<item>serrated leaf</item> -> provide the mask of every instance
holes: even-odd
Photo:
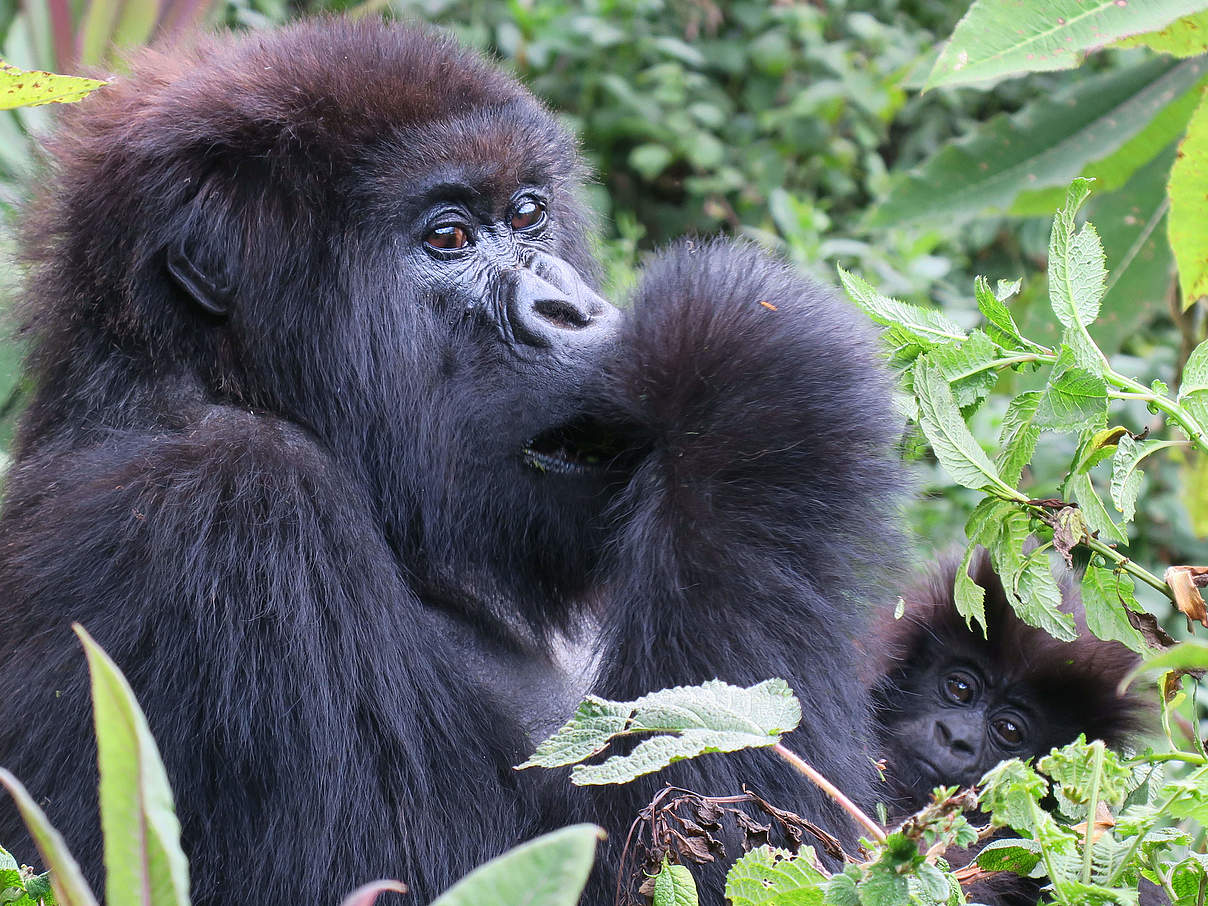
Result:
[[[1208,340],[1197,345],[1189,357],[1184,367],[1178,397],[1179,404],[1186,408],[1201,428],[1208,428]]]
[[[1019,483],[1024,467],[1032,460],[1041,430],[1035,423],[1035,418],[1042,395],[1040,391],[1025,391],[1014,397],[1006,410],[1000,431],[998,451],[995,458],[995,464],[1003,481],[1013,486]]]
[[[725,898],[734,906],[821,906],[828,879],[814,864],[815,857],[812,849],[805,848],[796,856],[785,850],[764,846],[752,850],[736,861],[726,875]]]
[[[59,906],[98,906],[95,896],[84,879],[80,869],[62,837],[50,823],[45,814],[22,784],[7,770],[0,768],[0,786],[6,788],[14,800],[46,867],[52,871],[52,883]]]
[[[1182,58],[1196,56],[1208,51],[1208,9],[1179,19],[1159,30],[1136,35],[1118,41],[1115,46],[1125,48],[1146,46],[1152,50]]]
[[[1119,756],[1099,743],[1088,742],[1084,734],[1076,740],[1055,750],[1038,760],[1037,768],[1061,785],[1061,793],[1074,804],[1085,805],[1090,801],[1093,787],[1097,787],[1098,801],[1113,805],[1120,805],[1132,787],[1132,770],[1121,763]],[[1096,760],[1101,761],[1100,769],[1096,770]]]
[[[51,103],[69,103],[78,101],[106,83],[98,80],[60,75],[42,71],[25,71],[0,60],[0,110],[24,106],[38,106]]]
[[[966,425],[955,402],[947,381],[938,367],[932,365],[925,356],[918,358],[913,368],[913,386],[919,405],[919,424],[941,464],[956,483],[975,490],[991,487],[1006,488],[995,468]]]
[[[715,680],[693,687],[678,687],[653,693],[631,702],[613,702],[591,696],[580,705],[573,719],[544,741],[520,769],[536,766],[551,767],[574,764],[602,750],[614,737],[652,734],[626,755],[612,756],[600,765],[576,765],[571,780],[579,785],[627,782],[638,776],[658,770],[675,761],[703,754],[775,745],[783,734],[795,728],[802,717],[799,703],[784,680],[772,679],[744,689]]]
[[[954,590],[954,601],[957,610],[971,629],[974,621],[981,626],[981,633],[984,638],[988,627],[984,607],[985,590],[968,575],[970,566],[979,546],[989,549],[996,543],[1004,525],[1016,508],[1012,503],[992,497],[988,497],[979,502],[970,515],[965,526],[965,533],[969,542],[955,577]]]
[[[1099,237],[1093,226],[1087,222],[1078,230],[1075,217],[1090,193],[1090,180],[1074,179],[1069,188],[1065,206],[1057,212],[1052,229],[1049,248],[1049,290],[1051,307],[1060,322],[1067,327],[1080,327],[1092,323],[1098,314],[1106,279],[1105,259]]]
[[[1087,567],[1081,583],[1082,598],[1088,626],[1091,632],[1100,639],[1119,641],[1137,653],[1146,653],[1146,647],[1140,633],[1133,628],[1127,617],[1127,611],[1143,612],[1136,600],[1133,580],[1124,572],[1117,572],[1092,565]]]
[[[903,330],[930,346],[965,340],[968,334],[938,309],[928,309],[906,303],[881,295],[864,279],[839,267],[838,272],[842,284],[851,301],[864,311],[875,323]]]
[[[1208,229],[1204,228],[1208,220],[1208,90],[1206,90],[1188,125],[1186,133],[1179,146],[1176,161],[1171,171],[1168,192],[1170,199],[1170,211],[1168,219],[1168,234],[1177,264],[1184,308],[1189,307],[1208,292]]]
[[[1100,424],[1105,420],[1108,410],[1107,387],[1103,378],[1084,369],[1076,367],[1069,367],[1059,370],[1055,364],[1053,375],[1041,395],[1033,421],[1034,425],[1041,429],[1052,429],[1064,431],[1077,431],[1087,426]]]
[[[966,84],[1023,72],[1048,71],[1079,66],[1085,53],[1124,37],[1161,29],[1177,18],[1201,10],[1201,0],[1131,0],[1125,4],[1112,0],[1048,0],[1043,4],[1022,5],[1012,0],[976,0],[960,21],[940,55],[926,84],[926,90],[939,85]]]
[[[660,871],[655,880],[652,899],[652,906],[698,906],[698,897],[696,885],[689,869],[682,865],[673,865],[664,857]]]
[[[975,296],[979,309],[987,321],[986,330],[990,338],[1005,348],[1020,350],[1032,348],[1034,344],[1028,343],[1022,336],[1008,308],[996,293],[992,292],[985,277],[979,276],[975,279]],[[1014,290],[1007,293],[1007,298],[1017,292],[1021,282],[1015,281]],[[1000,287],[1004,281],[1000,281]]]
[[[593,863],[597,840],[603,838],[603,832],[593,825],[581,824],[564,828],[521,845],[479,867],[435,900],[430,906],[512,906],[522,903],[526,906],[576,906]]]
[[[947,144],[910,173],[897,176],[888,196],[869,214],[869,226],[890,226],[914,221],[958,223],[989,210],[1007,210],[1021,191],[1067,185],[1090,162],[1112,154],[1143,129],[1171,99],[1184,93],[1205,75],[1208,65],[1202,60],[1174,61],[1159,59],[1081,80],[1055,96],[1036,99],[1014,115],[1000,114],[957,142]]]
[[[1171,441],[1151,440],[1136,442],[1131,435],[1126,434],[1120,438],[1112,463],[1113,468],[1110,490],[1113,503],[1124,516],[1125,521],[1131,521],[1135,512],[1135,504],[1139,491],[1143,474],[1138,467],[1141,461],[1155,452],[1178,443]]]
[[[906,877],[893,871],[874,865],[863,880],[856,886],[861,906],[901,906],[909,901],[909,883]]]
[[[948,382],[956,403],[962,411],[983,401],[997,383],[998,377],[994,364],[999,358],[997,347],[986,334],[974,329],[964,341],[934,348],[928,355],[928,360],[941,371]]]
[[[105,853],[107,906],[143,906],[150,901],[160,906],[189,906],[188,865],[180,844],[180,826],[175,813],[171,790],[159,752],[133,693],[120,670],[79,624],[73,626],[83,645],[90,670],[98,749],[100,807]]]
[[[1029,536],[1028,516],[1016,509],[1002,520],[1000,533],[989,548],[992,563],[1000,576],[1008,599],[1017,616],[1030,625],[1042,629],[1060,641],[1072,641],[1078,637],[1077,626],[1072,616],[1061,609],[1062,597],[1047,558],[1042,555],[1023,556],[1022,549]]]

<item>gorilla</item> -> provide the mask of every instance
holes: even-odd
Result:
[[[422,905],[481,862],[538,833],[586,819],[612,831],[584,902],[611,904],[623,831],[667,779],[704,793],[735,794],[744,782],[853,842],[859,832],[844,813],[768,753],[708,757],[624,787],[571,788],[564,772],[513,771],[587,691],[617,699],[716,677],[741,685],[781,675],[801,697],[806,717],[786,742],[861,803],[872,801],[871,707],[854,643],[895,559],[901,479],[890,385],[862,317],[824,289],[741,243],[682,243],[655,260],[624,313],[598,295],[575,143],[518,83],[442,37],[398,25],[328,20],[135,57],[129,73],[63,114],[25,230],[29,274],[21,307],[34,395],[21,425],[0,524],[0,762],[23,779],[74,848],[94,884],[101,870],[87,670],[69,625],[79,620],[127,673],[162,751],[176,795],[197,906],[236,902],[250,890],[264,903],[331,902],[369,878],[400,877]],[[14,808],[0,805],[0,841],[29,852]],[[721,901],[716,877],[702,894]]]
[[[1062,642],[1018,619],[985,550],[979,550],[968,569],[971,577],[985,592],[987,637],[969,627],[956,610],[953,589],[961,557],[948,557],[930,576],[905,595],[906,615],[900,620],[881,619],[874,634],[874,649],[885,660],[873,692],[880,751],[887,759],[888,802],[892,814],[905,815],[926,806],[936,786],[973,786],[997,763],[1012,758],[1035,759],[1075,740],[1080,733],[1117,748],[1133,739],[1144,726],[1148,706],[1140,696],[1117,694],[1118,685],[1139,659],[1121,643],[1097,639],[1088,632],[1078,590],[1066,574],[1060,580],[1064,610],[1073,614],[1082,632],[1075,642]],[[972,901],[1004,906],[1035,906],[1041,889],[1038,883],[1005,873],[966,891]],[[1164,902],[1143,890],[1142,903]]]

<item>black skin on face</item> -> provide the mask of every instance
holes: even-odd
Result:
[[[0,722],[0,758],[44,805],[95,886],[103,874],[87,669],[69,625],[79,620],[125,671],[149,720],[175,792],[196,906],[242,902],[330,905],[372,878],[399,877],[422,906],[482,862],[543,832],[586,820],[607,828],[584,904],[612,904],[628,826],[666,782],[716,796],[752,788],[856,845],[859,829],[827,797],[765,753],[699,759],[620,787],[572,788],[563,772],[513,771],[586,693],[619,700],[716,677],[744,686],[780,675],[807,705],[808,717],[785,741],[862,805],[874,801],[869,690],[833,677],[857,675],[869,601],[887,597],[885,564],[903,561],[893,529],[904,484],[894,447],[901,427],[871,330],[833,293],[745,244],[687,242],[655,256],[623,316],[597,294],[575,143],[519,84],[445,38],[395,24],[328,19],[136,56],[129,73],[63,114],[25,234],[32,268],[24,290],[32,394],[0,505],[0,665]],[[0,842],[18,852],[34,852],[15,808],[0,800]],[[722,866],[701,875],[702,902],[722,902]]]

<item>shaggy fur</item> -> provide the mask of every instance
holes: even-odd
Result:
[[[400,26],[329,21],[137,57],[130,73],[64,115],[31,224],[26,310],[34,400],[24,418],[0,520],[0,706],[0,761],[25,780],[98,883],[101,861],[87,675],[69,623],[83,622],[130,677],[163,753],[176,794],[197,904],[330,902],[372,877],[402,877],[422,905],[477,864],[534,835],[580,819],[601,822],[611,833],[585,903],[611,903],[618,847],[637,809],[668,779],[660,774],[624,788],[571,789],[563,773],[512,770],[586,691],[622,698],[683,682],[787,678],[802,698],[806,719],[786,742],[860,801],[871,800],[869,702],[856,677],[865,601],[883,599],[883,564],[892,561],[899,477],[889,383],[859,316],[827,291],[749,248],[723,244],[675,248],[651,266],[617,340],[583,360],[562,357],[530,370],[516,365],[479,312],[451,310],[439,292],[426,293],[414,219],[423,186],[451,184],[493,199],[529,182],[550,187],[551,250],[584,273],[592,269],[575,192],[581,172],[571,141],[518,85],[444,39]],[[732,794],[746,784],[853,841],[847,816],[764,753],[678,765],[673,780],[707,794]],[[520,452],[536,434],[587,418],[624,438],[606,480],[574,481],[527,467]],[[193,306],[164,269],[167,251],[183,245],[230,293],[228,318]],[[1,804],[0,841],[30,853],[14,808]],[[716,878],[701,895],[720,902]]]

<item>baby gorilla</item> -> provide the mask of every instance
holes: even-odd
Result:
[[[883,659],[873,691],[880,751],[886,760],[889,794],[884,797],[892,815],[903,816],[925,806],[935,786],[971,786],[1003,759],[1039,757],[1083,734],[1116,746],[1140,730],[1145,707],[1138,698],[1116,694],[1118,682],[1136,662],[1135,654],[1119,643],[1100,640],[1088,633],[1077,587],[1064,578],[1061,584],[1063,608],[1074,616],[1082,632],[1078,641],[1063,643],[1017,618],[985,551],[980,551],[969,568],[972,579],[985,590],[987,639],[968,627],[956,609],[952,590],[960,558],[949,558],[925,581],[905,595],[906,615],[900,620],[884,619],[870,649]],[[1043,886],[1037,881],[1003,872],[966,890],[969,901],[1000,906],[1034,906]],[[972,851],[951,851],[948,857],[957,866],[972,859]],[[1164,903],[1153,887],[1142,891],[1142,904]]]
[[[1075,739],[1081,733],[1117,746],[1138,730],[1143,709],[1139,699],[1117,695],[1118,682],[1136,662],[1135,655],[1120,643],[1099,640],[1087,632],[1078,589],[1068,582],[1061,583],[1064,609],[1073,614],[1083,632],[1078,640],[1065,644],[1020,620],[1009,605],[1003,586],[984,552],[979,552],[970,568],[970,576],[984,589],[988,639],[968,627],[954,606],[953,585],[959,560],[952,558],[906,597],[906,616],[899,620],[885,620],[874,650],[886,659],[874,689],[880,749],[888,764],[891,813],[902,814],[923,807],[935,785],[973,786],[988,769],[1009,758],[1035,758]]]

